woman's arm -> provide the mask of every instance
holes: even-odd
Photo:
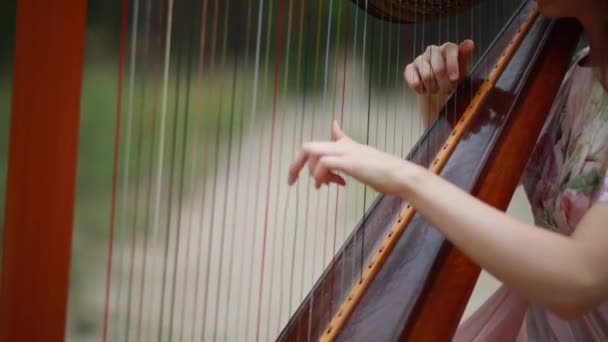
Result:
[[[380,192],[402,196],[422,214],[456,246],[483,268],[517,291],[566,319],[575,318],[608,299],[608,224],[608,204],[599,204],[592,208],[582,220],[575,233],[569,237],[520,222],[485,204],[442,178],[419,166],[378,151],[370,147],[356,143],[344,135],[334,122],[333,142],[315,142],[304,144],[299,156],[290,168],[289,183],[294,184],[300,171],[308,162],[311,175],[315,178],[316,187],[332,182],[343,185],[344,181],[337,173],[343,172],[371,186]]]
[[[608,299],[608,223],[608,204],[598,204],[587,213],[572,236],[568,237],[518,221],[476,199],[442,178],[435,175],[424,169],[403,165],[403,175],[399,177],[402,184],[402,195],[455,245],[478,264],[510,287],[566,319],[576,318]]]

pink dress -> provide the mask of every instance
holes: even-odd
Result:
[[[608,203],[608,176],[606,169],[608,158],[608,93],[600,81],[600,70],[575,64],[567,75],[553,108],[551,115],[542,133],[522,179],[537,225],[567,235],[571,234],[587,210],[595,203]],[[608,303],[601,305],[577,321],[564,321],[542,307],[516,294],[506,286],[502,286],[467,320],[460,327],[453,341],[608,341]],[[585,56],[588,51],[583,51],[580,55]]]

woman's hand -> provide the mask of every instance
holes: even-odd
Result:
[[[440,46],[430,45],[423,54],[419,56],[410,64],[406,66],[404,73],[405,80],[409,87],[415,92],[420,95],[431,95],[440,94],[449,95],[454,91],[457,84],[466,77],[467,69],[467,64],[475,44],[468,39],[458,44],[448,42]]]
[[[446,43],[440,46],[429,46],[424,54],[421,55],[405,68],[404,75],[407,84],[417,95],[423,121],[427,127],[436,117],[440,111],[445,105],[456,88],[457,84],[466,77],[467,71],[467,64],[474,46],[473,40],[466,40],[458,45],[451,43]]]
[[[345,180],[337,173],[344,173],[372,187],[377,191],[382,193],[399,195],[402,191],[404,172],[407,166],[418,167],[412,164],[368,146],[357,143],[346,136],[341,130],[338,123],[334,121],[332,131],[332,142],[311,142],[303,144],[302,148],[297,158],[290,167],[288,182],[292,186],[298,178],[300,172],[308,162],[310,174],[314,178],[316,189],[324,184],[335,183],[339,185],[345,185]]]

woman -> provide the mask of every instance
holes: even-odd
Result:
[[[608,176],[606,172],[608,157],[608,0],[538,0],[541,14],[551,18],[573,16],[581,22],[591,47],[582,59],[574,64],[566,78],[522,180],[533,209],[536,225],[522,223],[486,205],[443,179],[416,165],[357,143],[345,136],[334,121],[332,142],[312,142],[304,144],[289,173],[289,184],[293,184],[307,162],[317,188],[328,183],[346,184],[339,173],[347,174],[371,186],[380,192],[401,196],[409,202],[462,251],[505,284],[459,329],[455,339],[460,341],[511,340],[550,341],[608,341]],[[474,44],[468,39],[459,45],[450,43],[431,47],[404,70],[406,82],[418,94],[423,114],[431,120],[447,100],[458,82],[466,73],[465,66]]]

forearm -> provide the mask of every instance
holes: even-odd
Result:
[[[412,166],[408,164],[403,174],[403,196],[456,246],[478,264],[517,291],[563,316],[577,315],[585,301],[580,297],[586,295],[585,291],[593,284],[593,275],[581,260],[580,247],[571,238],[520,222],[478,200],[445,180],[421,168]]]

